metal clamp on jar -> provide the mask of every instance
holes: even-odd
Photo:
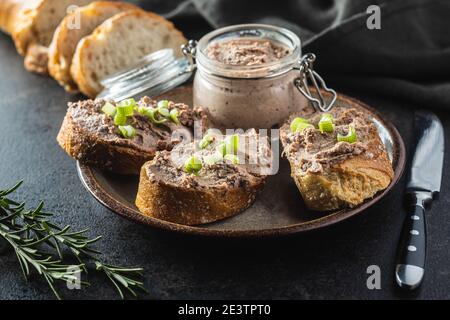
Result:
[[[227,27],[212,32],[202,37],[198,43],[192,40],[182,48],[185,57],[177,60],[171,50],[162,50],[149,55],[130,69],[125,70],[102,81],[106,89],[98,97],[120,100],[132,96],[146,95],[155,96],[186,82],[195,70],[193,90],[194,105],[205,107],[208,111],[212,122],[217,126],[225,128],[270,128],[280,124],[293,113],[304,111],[309,107],[308,100],[317,110],[326,111],[332,107],[336,99],[336,92],[328,88],[323,79],[313,70],[314,54],[307,54],[302,57],[300,40],[292,31],[274,26],[255,24],[246,24]],[[243,64],[235,64],[212,58],[209,48],[228,41],[230,43],[244,41],[277,46],[286,51],[275,59],[261,60],[257,63]],[[323,90],[331,95],[331,99],[323,95]],[[225,50],[233,50],[232,46]]]

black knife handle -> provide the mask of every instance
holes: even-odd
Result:
[[[397,254],[396,273],[396,280],[399,286],[403,288],[412,290],[420,286],[423,279],[425,267],[426,255],[426,240],[425,199],[425,194],[422,195],[414,194],[415,202],[416,202],[413,207],[406,216],[399,245]],[[426,196],[429,196],[428,192]]]

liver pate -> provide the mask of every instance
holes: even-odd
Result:
[[[206,125],[206,116],[201,108],[191,109],[186,104],[170,102],[168,108],[170,110],[175,108],[179,110],[179,114],[178,118],[181,124],[176,124],[170,120],[162,124],[155,124],[149,120],[146,116],[141,115],[135,111],[134,115],[127,120],[136,130],[136,134],[134,138],[130,139],[126,139],[121,136],[117,127],[114,123],[113,118],[105,114],[101,110],[106,101],[104,100],[87,100],[69,104],[68,114],[76,126],[100,139],[106,140],[113,145],[138,147],[140,149],[150,152],[157,150],[163,150],[170,149],[181,140],[172,137],[172,133],[176,130],[187,130],[192,134],[192,128],[195,120],[201,121],[203,129]],[[139,106],[152,107],[156,108],[157,101],[152,100],[148,97],[144,97],[138,103]],[[116,103],[109,101],[114,105]]]
[[[206,49],[207,56],[211,59],[225,64],[232,65],[245,66],[260,65],[280,60],[281,59],[290,53],[289,48],[268,40],[254,39],[245,38],[243,39],[237,39],[218,41],[210,44]]]
[[[219,62],[203,66],[199,58],[198,63],[198,69],[194,81],[194,105],[201,105],[206,107],[211,121],[217,126],[223,128],[264,128],[269,129],[280,124],[293,113],[304,111],[308,106],[306,98],[295,88],[294,83],[299,73],[293,69],[299,59],[292,58],[287,61],[281,59],[288,57],[293,53],[290,48],[280,43],[265,39],[255,38],[234,38],[225,40],[218,40],[209,44],[203,51],[208,61]],[[219,75],[226,69],[226,76]],[[221,66],[222,70],[216,70],[217,65]],[[220,63],[225,64],[224,68]]]
[[[271,162],[271,152],[269,144],[267,140],[260,139],[253,129],[249,134],[243,135],[239,135],[240,144],[238,154],[240,160],[238,165],[225,160],[212,164],[205,163],[204,159],[209,156],[215,153],[218,145],[223,142],[224,136],[219,135],[215,135],[213,140],[208,147],[202,149],[198,148],[198,141],[190,143],[180,143],[170,152],[166,151],[158,152],[152,162],[152,166],[147,166],[147,174],[151,182],[160,181],[177,187],[203,189],[213,188],[220,189],[229,189],[238,188],[251,189],[264,182],[267,173],[268,173]],[[202,161],[202,168],[197,175],[184,172],[184,164],[193,154],[197,158]],[[255,163],[249,163],[248,144],[250,139],[254,139],[258,147],[256,152]]]
[[[305,173],[315,173],[319,174],[323,173],[324,169],[333,165],[341,162],[355,155],[361,155],[368,159],[376,158],[378,155],[371,152],[365,152],[369,149],[369,144],[375,143],[372,138],[374,134],[377,134],[377,129],[371,120],[364,114],[358,110],[339,107],[335,107],[329,113],[333,114],[335,129],[333,133],[321,133],[318,127],[318,123],[321,117],[321,113],[315,114],[308,119],[310,123],[314,125],[314,128],[306,128],[303,132],[293,133],[290,130],[288,125],[285,125],[281,133],[281,138],[285,147],[284,152],[293,164]],[[347,135],[349,125],[353,126],[356,130],[358,139],[356,143],[341,142],[337,142],[337,133]],[[381,153],[385,152],[383,147],[374,149]]]

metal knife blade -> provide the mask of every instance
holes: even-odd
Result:
[[[437,116],[430,112],[424,111],[417,111],[415,114],[415,140],[406,192],[409,196],[408,200],[410,205],[404,223],[397,252],[395,275],[397,284],[402,288],[413,290],[419,287],[424,277],[425,271],[427,238],[426,225],[426,205],[433,200],[433,196],[440,191],[443,167],[444,149],[444,133],[442,125]]]
[[[427,191],[435,194],[440,192],[442,175],[444,155],[444,132],[443,127],[438,117],[433,113],[426,111],[416,111],[415,114],[414,132],[415,136],[415,143],[412,150],[415,150],[411,162],[411,167],[407,184],[407,192],[420,191]]]

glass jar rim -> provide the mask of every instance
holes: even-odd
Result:
[[[242,24],[225,27],[211,32],[201,38],[197,45],[196,60],[199,71],[203,71],[216,76],[228,78],[261,78],[275,76],[291,70],[294,65],[298,63],[301,57],[301,40],[296,34],[289,30],[281,27],[263,24]],[[205,53],[206,48],[212,43],[221,39],[232,39],[236,37],[241,38],[255,38],[260,37],[263,39],[274,40],[288,46],[291,52],[279,60],[257,65],[231,65],[215,60],[209,58]],[[285,40],[284,42],[279,39],[272,39],[267,36],[271,34],[276,35]]]

